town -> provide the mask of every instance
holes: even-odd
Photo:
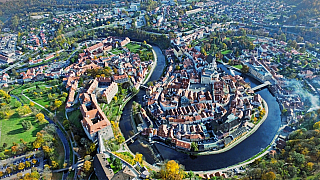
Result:
[[[307,6],[294,5],[302,2],[237,0],[226,1],[123,1],[84,3],[80,0],[78,4],[69,2],[62,5],[39,2],[34,5],[34,9],[14,13],[8,2],[0,4],[0,16],[4,12],[13,16],[9,17],[4,13],[5,22],[0,21],[0,127],[1,131],[0,142],[0,179],[88,179],[92,177],[96,179],[214,179],[245,178],[258,179],[295,178],[318,177],[318,142],[306,143],[318,137],[320,124],[318,120],[319,104],[319,35],[317,30],[320,17],[315,13],[308,13]],[[286,174],[269,164],[289,164],[283,168]],[[233,153],[239,153],[238,158],[230,158]],[[298,148],[295,142],[301,142],[303,148]]]

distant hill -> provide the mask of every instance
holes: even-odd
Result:
[[[23,13],[21,14],[32,12],[38,12],[44,10],[53,10],[50,8],[55,7],[65,7],[65,8],[78,6],[78,5],[82,7],[84,6],[99,5],[103,4],[106,5],[110,4],[110,0],[0,0],[0,16],[2,15],[6,15],[8,16],[19,13]]]
[[[285,2],[291,5],[295,5],[297,8],[302,9],[307,9],[305,8],[312,9],[318,9],[319,11],[320,5],[320,0],[282,0]]]

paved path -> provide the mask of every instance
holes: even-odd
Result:
[[[0,167],[2,168],[1,171],[5,171],[6,168],[2,166],[6,164],[7,165],[13,164],[15,162],[22,161],[22,159],[27,157],[28,156],[33,155],[37,153],[39,153],[39,151],[33,151],[32,153],[23,155],[22,156],[18,156],[15,158],[10,158],[3,160],[0,161],[1,166]],[[15,179],[17,178],[17,174],[20,173],[23,175],[25,175],[27,173],[31,173],[31,167],[34,167],[35,166],[31,166],[30,168],[24,170],[20,172],[14,174],[9,177],[6,177],[2,179],[8,180]],[[39,158],[31,158],[30,157],[30,162],[33,159],[34,159],[38,160],[40,164],[37,167],[37,169],[39,173],[43,172],[44,163],[43,160],[44,160],[43,156]]]
[[[273,148],[272,146],[275,142],[277,138],[280,133],[286,126],[283,126],[279,128],[276,134],[270,144],[270,147],[261,154],[249,161],[240,163],[236,165],[235,165],[225,168],[215,170],[207,171],[194,171],[194,173],[205,175],[203,174],[214,174],[216,172],[225,172],[236,168],[240,168],[240,167],[248,165],[255,161],[255,160],[260,158],[264,156],[270,152]]]
[[[70,157],[70,149],[67,138],[65,136],[61,130],[60,130],[58,126],[55,127],[57,127],[56,131],[63,144],[65,153],[65,162],[68,163],[69,163]],[[22,95],[32,102],[48,112],[49,114],[51,113],[53,113],[38,103],[32,100],[22,92]],[[45,119],[51,124],[56,124],[46,115],[45,114]],[[68,175],[68,173],[64,173],[63,175],[63,179],[66,179]]]

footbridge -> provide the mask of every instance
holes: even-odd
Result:
[[[251,89],[254,91],[261,90],[261,89],[266,87],[272,84],[268,81],[265,81],[264,83],[257,86]]]
[[[130,141],[133,141],[134,138],[142,132],[140,131],[138,132],[129,138],[124,142],[121,144],[124,144]]]

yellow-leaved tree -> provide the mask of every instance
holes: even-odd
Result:
[[[161,167],[160,174],[161,178],[167,180],[181,180],[183,179],[185,174],[183,166],[179,165],[176,161],[172,160],[166,162],[164,166]]]

